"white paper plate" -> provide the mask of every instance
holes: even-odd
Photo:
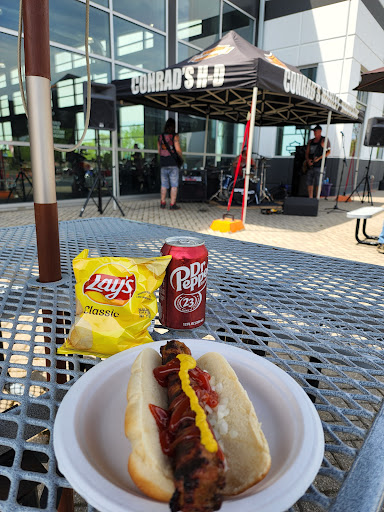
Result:
[[[124,418],[126,403],[126,392],[131,365],[143,347],[137,347],[117,354],[95,366],[75,383],[65,397],[57,414],[54,431],[54,448],[60,470],[75,490],[92,505],[102,512],[169,512],[168,505],[148,499],[135,487],[127,471],[127,462],[131,446],[124,433]],[[265,512],[283,512],[295,503],[305,492],[314,479],[321,464],[324,452],[324,438],[320,420],[315,408],[301,387],[286,373],[265,359],[245,350],[212,341],[189,339],[183,341],[189,346],[195,359],[209,350],[219,352],[225,356],[235,371],[253,403],[269,444],[272,461],[271,469],[263,481],[240,495],[224,501],[221,510],[225,512],[235,511],[252,512],[259,510]],[[162,341],[149,345],[157,350],[166,342]]]

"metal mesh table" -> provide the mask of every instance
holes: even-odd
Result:
[[[323,464],[314,482],[291,511],[374,511],[379,510],[384,490],[384,415],[382,411],[384,390],[384,328],[383,321],[384,296],[382,268],[369,265],[210,236],[203,236],[209,251],[209,271],[206,324],[192,331],[174,332],[165,329],[157,322],[154,338],[203,338],[237,346],[265,357],[284,370],[299,383],[314,403],[322,421],[326,443]],[[60,232],[63,279],[60,283],[41,285],[37,282],[38,268],[34,226],[0,229],[0,368],[0,511],[30,511],[32,507],[55,511],[60,495],[60,489],[69,485],[57,469],[52,443],[52,432],[56,411],[68,388],[98,359],[73,356],[65,368],[68,357],[55,355],[55,344],[62,344],[74,317],[74,279],[72,275],[72,259],[85,248],[89,248],[91,256],[157,256],[166,237],[189,233],[184,231],[120,219],[102,218],[60,223]]]

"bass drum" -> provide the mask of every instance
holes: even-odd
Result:
[[[237,179],[234,191],[232,203],[234,205],[242,205],[243,202],[244,188],[245,181],[243,177],[239,179]],[[248,196],[247,205],[252,205],[258,202],[259,186],[260,188],[259,182],[254,182],[253,180],[249,180]],[[233,189],[234,181],[232,180],[228,187],[229,198]]]

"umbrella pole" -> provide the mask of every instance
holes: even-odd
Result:
[[[320,199],[323,177],[324,173],[325,159],[325,155],[327,151],[328,135],[332,112],[333,111],[329,110],[328,115],[327,121],[326,132],[324,142],[323,152],[322,157],[320,171],[319,181],[317,193],[317,199]]]
[[[256,108],[258,88],[254,86],[253,90],[251,111],[250,124],[249,132],[247,154],[246,167],[244,190],[243,204],[244,204],[241,221],[245,224],[247,204],[248,197],[249,181],[251,162],[254,131],[255,121]]]
[[[206,117],[205,130],[204,149],[203,162],[203,166],[205,169],[206,163],[207,143],[208,139],[208,133],[209,119],[209,115],[208,113]]]
[[[45,283],[61,280],[58,216],[56,196],[55,168],[53,142],[50,78],[49,16],[49,0],[24,0],[23,5],[24,39],[26,86],[28,102],[28,122],[30,141],[34,204],[39,271],[39,281]]]

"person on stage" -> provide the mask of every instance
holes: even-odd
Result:
[[[316,125],[313,129],[314,133],[314,138],[310,139],[306,148],[305,159],[307,166],[307,176],[306,181],[308,192],[308,197],[310,198],[317,197],[317,189],[319,185],[320,172],[321,168],[321,163],[323,156],[323,152],[325,137],[321,135],[322,129],[320,125]],[[331,151],[329,138],[327,144],[327,150],[324,156],[327,158]],[[326,162],[325,160],[324,169],[324,175],[325,177],[326,166]]]

